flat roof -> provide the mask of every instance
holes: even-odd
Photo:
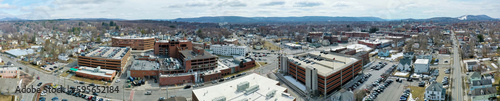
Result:
[[[160,67],[159,63],[155,61],[141,60],[133,60],[131,66],[131,70],[158,70]]]
[[[214,44],[216,45],[211,45],[211,47],[224,47],[237,48],[249,48],[246,46],[237,46],[233,44],[226,45]]]
[[[0,70],[18,70],[20,68],[16,67],[1,67]]]
[[[300,64],[301,67],[306,68],[316,68],[319,75],[325,76],[325,77],[338,71],[348,66],[353,64],[360,60],[353,57],[344,56],[339,54],[333,53],[324,54],[319,51],[313,51],[311,52],[303,53],[295,55],[291,55],[287,56],[289,60],[293,60],[293,62],[298,62],[295,64]],[[319,58],[325,60],[316,60],[313,58]],[[312,63],[308,63],[304,61],[306,60],[311,62]],[[303,57],[310,57],[308,58],[303,58],[303,60],[300,59]],[[298,56],[298,58],[294,58],[294,56]]]
[[[146,37],[132,36],[125,36],[121,37],[113,37],[111,38],[120,39],[154,39],[154,37]]]
[[[32,49],[12,49],[5,52],[8,54],[13,55],[17,57],[20,56],[22,56],[35,53],[36,52]]]
[[[183,55],[184,55],[186,59],[184,60],[194,60],[201,59],[212,58],[217,57],[217,56],[210,53],[206,51],[205,50],[203,54],[198,54],[193,52],[193,50],[181,50],[183,51],[178,51]]]
[[[429,59],[416,59],[415,64],[429,64]]]
[[[111,59],[122,59],[125,54],[131,50],[130,48],[122,47],[99,47],[97,48],[92,50],[83,55],[83,56],[94,57],[104,58]]]
[[[77,72],[86,74],[99,76],[108,77],[112,77],[111,75],[107,75],[107,74],[111,74],[117,72],[114,70],[104,69],[89,67],[84,66],[80,66],[78,71],[75,72]]]
[[[374,40],[358,40],[366,43],[376,44],[380,44],[385,43],[392,42],[392,40],[382,39],[378,39]]]
[[[221,58],[220,63],[223,63],[220,65],[224,65],[228,67],[234,67],[239,66],[239,64],[234,62],[234,59],[222,59]]]
[[[192,91],[199,101],[211,101],[214,99],[222,96],[226,98],[226,101],[265,101],[269,100],[278,101],[291,101],[295,99],[295,97],[289,96],[284,96],[290,94],[284,93],[287,89],[276,84],[280,83],[279,82],[254,73],[245,76],[221,83],[216,85],[203,88],[196,89]],[[237,85],[243,82],[248,82],[248,88],[258,84],[258,90],[253,93],[245,94],[245,91],[237,92]],[[273,97],[269,98],[266,98],[266,94],[273,91],[276,91]]]

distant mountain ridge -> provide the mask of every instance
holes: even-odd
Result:
[[[441,22],[458,21],[496,21],[500,20],[500,19],[498,19],[492,18],[486,15],[462,15],[464,16],[456,17],[436,17],[425,19],[403,19],[401,20],[410,21],[434,21]]]
[[[318,16],[313,16],[293,17],[250,17],[230,16],[218,16],[214,17],[208,17],[188,18],[179,18],[171,20],[172,21],[193,22],[200,22],[219,23],[223,22],[234,23],[248,23],[267,22],[305,22],[326,21],[386,21],[386,20],[376,17],[338,17]]]
[[[492,18],[486,15],[465,15],[458,17],[436,17],[425,19],[411,19],[413,18],[405,19],[384,19],[376,17],[342,17],[336,16],[338,17],[322,16],[313,16],[291,17],[252,17],[230,16],[218,16],[206,17],[188,18],[166,19],[141,19],[144,20],[171,21],[188,22],[192,22],[215,23],[221,23],[225,22],[230,23],[255,23],[278,22],[317,22],[340,21],[434,21],[439,22],[462,21],[499,21],[500,18]],[[58,20],[62,21],[67,20],[94,20],[98,21],[121,20],[125,20],[127,19],[111,18],[69,18],[65,19],[39,19],[42,20]],[[0,21],[27,21],[27,19],[22,19],[15,17],[6,17],[0,19]]]

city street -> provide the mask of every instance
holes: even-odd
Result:
[[[452,87],[451,85],[452,92],[452,96],[451,100],[454,101],[463,101],[464,97],[463,95],[464,93],[462,87],[462,78],[461,73],[462,75],[462,69],[460,64],[461,60],[458,49],[459,45],[457,38],[456,39],[454,31],[451,31],[451,37],[453,40],[453,62],[452,69],[453,67],[452,74]]]

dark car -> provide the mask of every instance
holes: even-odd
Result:
[[[89,86],[96,86],[94,85],[96,84],[93,83],[89,84]]]
[[[186,89],[192,88],[191,87],[191,85],[187,85],[183,88]]]
[[[40,82],[36,85],[39,86],[40,86],[44,83]]]
[[[424,87],[425,86],[425,82],[423,81],[419,83],[418,86],[420,87]]]
[[[85,84],[86,83],[82,81],[78,82],[81,84]]]
[[[98,96],[98,93],[94,92],[93,93],[92,95]]]

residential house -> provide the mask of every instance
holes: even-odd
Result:
[[[403,57],[403,58],[399,60],[399,65],[398,63],[397,70],[398,70],[402,72],[409,72],[411,71],[412,61],[410,57],[406,57],[407,56]]]
[[[479,72],[473,72],[469,77],[469,82],[472,83],[472,81],[482,80],[481,79],[481,73]]]
[[[378,52],[378,56],[381,57],[389,57],[390,53],[390,52],[391,51],[387,50],[383,49],[385,50],[379,50]]]
[[[467,68],[467,71],[471,71],[476,69],[479,68],[480,64],[479,65],[479,60],[463,60],[463,61],[465,64]]]
[[[444,89],[442,84],[435,81],[434,81],[430,84],[432,85],[427,86],[426,90],[425,88],[425,92],[424,94],[425,100],[443,101],[445,100],[446,89],[445,88]]]
[[[483,79],[479,80],[476,80],[472,81],[471,85],[470,86],[470,91],[472,91],[476,89],[483,88],[492,87],[492,81],[489,79]]]
[[[497,91],[495,87],[489,87],[485,88],[480,88],[476,89],[471,92],[471,97],[472,101],[491,101],[496,98]]]
[[[416,73],[420,73],[418,74],[423,73],[428,73],[429,71],[429,63],[428,59],[417,59],[414,64],[414,72]]]

